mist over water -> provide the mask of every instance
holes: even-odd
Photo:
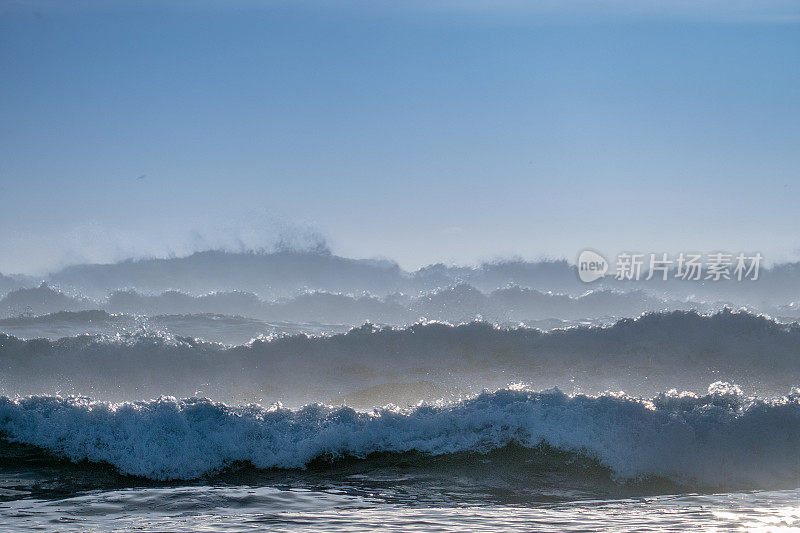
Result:
[[[253,486],[264,493],[236,513],[267,508],[285,500],[337,529],[321,507],[326,497],[348,506],[380,509],[384,520],[406,522],[399,509],[469,505],[526,508],[532,520],[551,505],[679,494],[774,490],[773,502],[795,498],[800,478],[796,449],[800,444],[800,326],[797,322],[800,268],[791,262],[763,269],[755,282],[618,281],[609,275],[591,284],[580,282],[575,267],[567,261],[502,260],[470,266],[436,264],[408,272],[392,261],[339,257],[322,245],[314,250],[206,251],[180,257],[70,266],[42,277],[4,276],[0,281],[0,499],[19,512],[48,515],[51,499],[76,494],[96,494],[70,511],[84,515],[83,506],[103,505],[115,519],[141,512],[143,501],[179,489],[181,505],[199,506],[213,487]],[[633,524],[664,520],[627,506]],[[136,493],[132,502],[103,503],[105,495]],[[443,515],[429,520],[458,529],[455,518]],[[224,490],[225,505],[240,505],[233,488]],[[686,500],[675,512],[694,512],[697,502]],[[317,495],[310,501],[298,499],[305,490]],[[772,520],[758,511],[752,520]],[[494,524],[494,513],[479,523]]]
[[[797,362],[800,327],[745,313],[723,312],[703,317],[695,312],[674,311],[621,320],[610,326],[578,326],[546,332],[524,327],[507,328],[477,321],[457,326],[438,323],[419,323],[404,327],[363,325],[342,333],[343,326],[273,324],[215,315],[167,316],[133,319],[100,312],[70,313],[78,322],[59,329],[51,322],[60,318],[49,314],[42,323],[30,326],[34,319],[16,319],[29,324],[28,332],[49,327],[54,331],[87,329],[83,334],[56,340],[36,339],[25,340],[6,334],[0,335],[1,387],[6,395],[44,394],[55,391],[113,401],[145,400],[163,395],[183,397],[203,395],[225,402],[282,402],[296,406],[315,401],[352,403],[361,407],[376,407],[387,403],[414,404],[420,400],[450,399],[515,382],[529,383],[539,389],[557,387],[569,392],[599,393],[611,389],[646,396],[672,389],[703,392],[709,383],[721,380],[735,382],[752,394],[785,394],[798,380]],[[240,344],[231,345],[147,329],[161,326],[175,330],[207,332],[207,336],[240,337],[262,330],[261,336]],[[753,371],[755,357],[762,370]],[[1,322],[13,329],[13,319]],[[106,331],[89,334],[89,328]]]
[[[592,285],[580,283],[572,265],[562,261],[488,263],[473,267],[434,265],[409,273],[390,261],[352,260],[323,249],[312,251],[282,250],[271,252],[205,252],[179,258],[69,267],[40,280],[13,277],[0,302],[0,392],[7,397],[5,434],[12,440],[64,453],[25,425],[32,413],[82,412],[140,410],[159,397],[208,398],[226,409],[253,403],[299,409],[318,402],[370,410],[392,404],[409,409],[421,402],[443,403],[460,412],[476,394],[513,387],[571,395],[627,394],[647,400],[670,390],[703,396],[711,383],[730,383],[739,405],[726,416],[736,419],[750,397],[785,398],[799,382],[800,326],[793,322],[798,308],[791,298],[800,277],[796,265],[776,265],[744,291],[735,291],[729,284],[643,283],[626,285],[608,278]],[[320,450],[295,463],[267,465],[299,467],[325,453],[362,456],[387,449],[368,446],[362,449]],[[513,432],[482,451],[516,442],[525,446],[543,444],[561,449],[552,436],[520,440]],[[259,465],[255,455],[231,456],[224,452],[218,467],[244,461]],[[207,472],[176,470],[175,477],[192,478]],[[397,451],[427,452],[424,436],[418,445]],[[95,459],[83,445],[72,459]],[[749,407],[769,425],[774,415]],[[152,439],[147,430],[125,439]],[[84,433],[56,438],[66,444]],[[34,394],[42,400],[12,400]],[[659,476],[683,475],[666,469]],[[147,471],[127,471],[150,478]],[[580,444],[571,449],[586,453]],[[283,453],[275,443],[273,453]]]
[[[800,159],[799,5],[785,0],[695,2],[447,0],[443,2],[175,2],[22,0],[0,6],[0,531],[503,531],[797,531],[800,525],[800,246],[796,230]]]

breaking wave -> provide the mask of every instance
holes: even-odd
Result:
[[[800,381],[800,325],[778,323],[765,317],[725,311],[708,317],[692,312],[659,313],[620,321],[610,327],[578,327],[547,332],[528,328],[505,329],[478,322],[454,326],[438,323],[421,323],[400,329],[363,326],[342,334],[316,336],[298,335],[257,339],[242,345],[228,346],[187,337],[137,333],[116,336],[80,335],[53,341],[45,339],[24,340],[0,333],[0,395],[19,396],[59,393],[112,401],[141,400],[167,395],[179,397],[206,396],[230,403],[285,401],[293,406],[334,399],[361,389],[393,382],[431,380],[446,389],[454,387],[467,394],[500,387],[514,381],[533,383],[539,390],[557,386],[569,391],[593,393],[621,389],[643,397],[673,388],[701,392],[709,382],[724,380],[738,383],[744,390],[769,395],[781,394]],[[388,396],[375,405],[399,401]]]
[[[400,453],[413,451],[432,456],[460,453],[487,453],[512,444],[532,448],[543,446],[596,460],[620,482],[656,477],[691,486],[760,487],[796,486],[800,481],[800,389],[786,396],[763,400],[745,396],[733,386],[716,382],[706,395],[663,393],[649,401],[621,395],[566,395],[556,389],[542,392],[508,389],[485,393],[457,402],[402,409],[384,408],[370,412],[313,404],[293,411],[277,405],[267,409],[255,405],[236,407],[197,398],[178,400],[170,397],[144,402],[113,404],[72,397],[0,398],[0,433],[8,441],[32,445],[69,460],[109,463],[122,473],[158,480],[191,479],[212,474],[234,464],[249,463],[260,469],[298,469],[321,457],[362,457],[379,452]]]

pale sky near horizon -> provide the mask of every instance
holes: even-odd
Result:
[[[188,253],[203,248],[256,248],[269,245],[281,234],[321,233],[336,254],[394,259],[407,269],[438,261],[467,263],[504,256],[572,258],[586,246],[606,252],[761,251],[768,262],[800,259],[798,212],[800,187],[800,2],[604,2],[536,2],[467,0],[463,2],[105,1],[5,1],[0,11],[0,272],[43,272],[69,263]]]

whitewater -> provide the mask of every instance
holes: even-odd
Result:
[[[670,283],[649,291],[614,285],[582,292],[564,263],[493,265],[473,269],[437,268],[406,274],[387,264],[283,253],[274,256],[209,254],[195,258],[72,268],[45,281],[13,278],[0,299],[0,531],[131,531],[310,531],[571,531],[796,530],[800,525],[800,335],[793,293],[795,268],[774,268],[740,300],[727,288],[703,288],[700,297]],[[264,288],[260,274],[240,279],[242,270],[217,268],[182,274],[213,262],[269,270],[273,285]],[[322,264],[332,275],[319,276]]]
[[[29,444],[76,462],[84,460],[112,465],[122,473],[157,480],[196,479],[245,462],[259,469],[302,469],[315,459],[364,458],[371,454],[415,452],[431,456],[468,453],[483,454],[514,444],[531,449],[543,446],[596,461],[622,483],[660,477],[688,487],[785,488],[800,478],[797,450],[800,445],[800,389],[780,398],[762,399],[746,397],[728,383],[714,383],[708,395],[665,393],[647,401],[622,395],[570,396],[557,390],[541,392],[504,389],[445,405],[422,405],[408,409],[384,408],[368,412],[316,404],[293,410],[277,406],[266,408],[258,406],[233,407],[199,398],[179,400],[167,397],[147,402],[109,404],[82,398],[34,397],[16,399],[0,398],[0,431],[8,441]]]
[[[514,387],[483,393],[460,401],[404,408],[392,407],[363,411],[314,403],[295,410],[276,406],[230,406],[203,398],[157,400],[116,404],[77,397],[44,396],[0,399],[0,510],[2,531],[48,528],[93,531],[144,529],[180,531],[316,530],[344,531],[380,528],[395,531],[439,530],[574,531],[613,529],[622,531],[703,529],[723,531],[743,527],[790,531],[797,524],[800,477],[800,390],[775,398],[748,397],[729,383],[714,383],[705,396],[671,391],[646,400],[621,394],[569,395],[557,390],[536,392]]]

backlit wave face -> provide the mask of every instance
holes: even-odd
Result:
[[[419,323],[406,328],[364,326],[341,333],[322,335],[300,334],[261,338],[233,346],[165,333],[132,331],[111,335],[81,335],[55,340],[40,339],[24,340],[5,334],[0,335],[1,386],[3,394],[79,394],[112,401],[145,400],[164,395],[181,397],[206,396],[222,402],[283,402],[295,406],[317,401],[350,404],[360,407],[376,407],[392,402],[403,405],[421,400],[450,399],[519,381],[540,389],[558,386],[564,391],[596,393],[615,389],[646,396],[673,389],[703,392],[711,381],[726,380],[739,384],[747,393],[782,394],[800,381],[798,370],[799,328],[750,314],[726,312],[705,316],[692,312],[657,313],[620,321],[609,327],[576,327],[546,332],[527,328],[503,328],[480,322],[458,325]]]
[[[662,478],[693,487],[776,488],[793,484],[799,474],[795,451],[800,443],[800,398],[796,393],[773,400],[749,399],[727,384],[715,384],[706,396],[662,394],[647,402],[619,395],[568,396],[558,391],[537,393],[506,389],[445,405],[360,413],[351,409],[311,405],[295,411],[283,408],[231,407],[199,399],[179,401],[169,398],[131,404],[106,404],[75,398],[38,397],[0,400],[0,431],[11,441],[32,444],[69,459],[109,463],[124,473],[160,480],[197,478],[243,462],[262,468],[302,469],[318,458],[363,457],[380,452],[399,453],[414,451],[433,456],[460,453],[487,453],[513,444],[533,448],[544,446],[597,461],[618,481]]]

